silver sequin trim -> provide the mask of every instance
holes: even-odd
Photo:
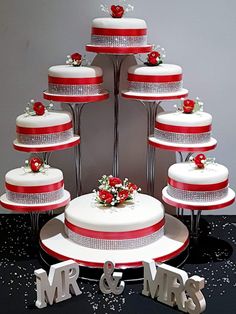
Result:
[[[204,143],[210,141],[211,137],[211,132],[200,133],[196,134],[190,133],[179,133],[164,131],[157,129],[155,129],[154,134],[154,135],[157,139],[162,140],[168,142],[178,143],[185,144],[193,144]]]
[[[163,93],[176,92],[182,89],[183,84],[182,81],[165,83],[155,83],[139,82],[129,81],[128,88],[129,90],[133,92],[144,93]]]
[[[68,140],[72,138],[73,136],[73,129],[70,129],[63,132],[54,133],[46,134],[36,134],[32,135],[28,134],[23,134],[17,133],[17,139],[18,143],[29,145],[34,145],[49,144],[53,144],[63,142]]]
[[[64,188],[62,188],[60,189],[52,192],[42,193],[18,193],[7,190],[6,191],[6,196],[8,200],[16,203],[25,204],[42,204],[51,202],[56,201],[63,197],[64,192]]]
[[[142,36],[112,36],[96,35],[92,35],[91,38],[91,44],[94,45],[104,46],[119,47],[138,46],[148,45],[147,44],[147,37],[146,35]]]
[[[101,84],[89,84],[75,85],[71,85],[57,84],[49,83],[48,86],[48,92],[52,94],[67,95],[95,95],[100,93],[102,89]]]
[[[213,191],[190,191],[177,189],[170,185],[168,185],[168,187],[167,191],[170,196],[180,200],[186,201],[197,202],[211,202],[219,200],[223,198],[227,195],[228,191],[228,187],[219,190]]]
[[[133,239],[119,240],[110,240],[98,239],[82,236],[72,231],[66,226],[65,227],[65,231],[69,238],[73,241],[82,246],[91,248],[95,249],[106,250],[125,250],[132,249],[148,245],[156,241],[161,237],[164,235],[164,227],[163,227],[159,230],[158,231],[147,236]]]

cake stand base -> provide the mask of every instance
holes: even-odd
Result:
[[[62,261],[70,259],[75,260],[81,267],[81,276],[91,280],[98,279],[98,274],[101,274],[104,262],[111,259],[115,264],[116,269],[120,269],[124,270],[125,275],[124,279],[138,279],[142,278],[142,261],[148,259],[152,259],[158,262],[165,262],[172,261],[175,265],[179,265],[186,259],[188,244],[189,246],[189,233],[187,227],[180,221],[174,217],[166,214],[165,235],[153,243],[147,246],[128,250],[101,250],[93,249],[81,246],[70,240],[67,236],[64,230],[64,213],[48,221],[41,230],[40,235],[40,239],[41,255],[43,259],[48,261],[48,264],[53,263],[57,260]],[[47,256],[51,256],[48,260]]]

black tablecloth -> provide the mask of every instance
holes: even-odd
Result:
[[[93,314],[102,313],[124,313],[137,314],[142,313],[155,314],[159,313],[164,314],[178,313],[178,309],[173,309],[141,295],[142,283],[127,283],[124,294],[119,296],[109,295],[103,295],[99,290],[98,283],[82,281],[78,283],[83,294],[81,296],[73,297],[69,300],[40,310],[35,307],[34,303],[36,298],[34,270],[42,267],[38,254],[40,249],[37,246],[37,241],[32,241],[29,216],[27,215],[0,215],[0,314],[25,313],[33,313],[41,311],[41,313],[54,313],[58,314],[73,313]],[[200,239],[191,242],[190,255],[182,269],[188,272],[190,276],[196,274],[206,278],[206,284],[203,291],[207,304],[207,309],[205,313],[215,313],[236,314],[236,255],[235,251],[236,235],[236,216],[204,216],[200,221],[201,231]],[[41,225],[49,218],[48,215],[42,215],[40,221]],[[184,223],[189,224],[189,219],[187,216]]]

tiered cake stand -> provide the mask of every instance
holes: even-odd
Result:
[[[88,44],[85,49],[89,52],[92,52],[100,54],[106,54],[111,58],[113,67],[114,79],[114,93],[113,91],[114,99],[114,133],[113,156],[113,160],[112,173],[116,178],[119,174],[119,103],[120,81],[120,73],[123,62],[128,55],[132,55],[136,54],[147,53],[152,50],[152,45],[149,45],[137,47],[111,47],[92,45]]]
[[[45,99],[52,101],[64,103],[67,105],[72,114],[74,129],[74,133],[79,140],[79,144],[80,143],[81,131],[80,127],[81,119],[81,115],[84,105],[88,103],[102,101],[109,97],[109,93],[104,90],[100,94],[94,95],[63,95],[51,94],[46,91],[43,93]],[[74,158],[75,162],[76,182],[76,195],[78,196],[82,194],[82,190],[81,167],[81,156],[80,145],[76,145],[75,148],[75,154]]]

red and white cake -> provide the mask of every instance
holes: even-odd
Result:
[[[37,115],[23,114],[17,117],[16,122],[16,127],[17,143],[27,145],[36,145],[51,144],[62,143],[69,140],[73,138],[73,126],[71,116],[68,112],[53,112],[47,111],[42,115]]]
[[[202,168],[201,162],[205,160],[205,156],[202,154],[200,154],[195,157],[196,162],[198,158],[200,163],[200,167],[195,164],[195,162],[189,161],[190,162],[177,163],[171,166],[168,171],[168,181],[167,194],[173,198],[184,201],[195,202],[212,202],[223,199],[227,196],[228,192],[228,175],[229,177],[228,169],[224,166],[213,162],[207,163]]]
[[[58,169],[54,168],[50,168],[43,172],[27,172],[22,168],[18,168],[10,171],[6,174],[5,178],[5,182],[6,196],[7,200],[15,203],[24,204],[41,204],[50,203],[56,201],[60,199],[64,196],[64,184],[62,171]]]
[[[65,209],[65,229],[68,236],[71,240],[82,246],[96,249],[117,250],[132,249],[148,245],[158,240],[164,233],[164,209],[162,204],[154,198],[150,196],[142,194],[137,194],[134,201],[129,201],[114,207],[107,207],[101,204],[96,203],[94,194],[93,193],[81,196],[71,201],[70,205]]]

